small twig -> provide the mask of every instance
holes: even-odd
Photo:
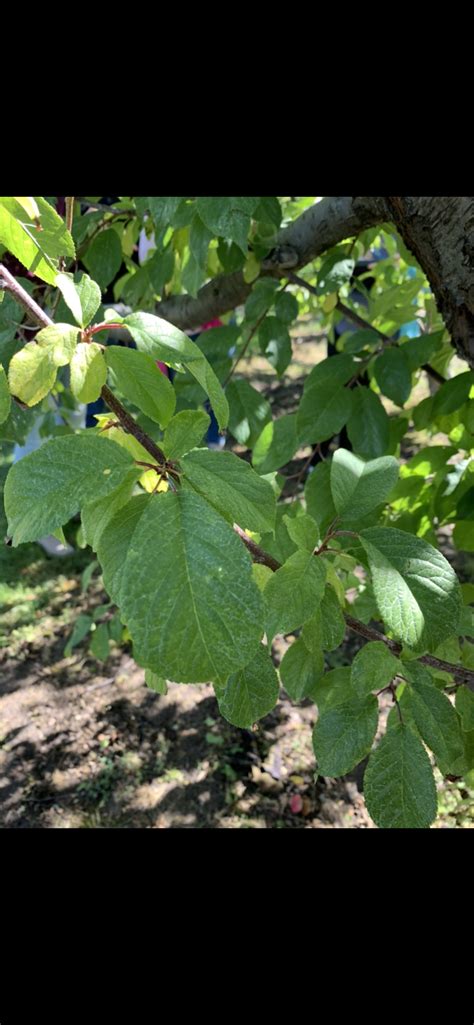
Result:
[[[122,210],[119,208],[96,202],[90,202],[83,197],[74,197],[77,201],[84,205],[87,205],[89,209],[94,209],[100,211],[108,212],[121,215],[136,215],[136,210],[126,208]]]
[[[254,324],[244,345],[237,357],[222,385],[224,389],[231,379],[238,365],[244,356],[258,328],[266,316],[276,297],[275,295],[271,303],[266,308]],[[285,291],[289,283],[288,280],[276,294],[280,294]]]

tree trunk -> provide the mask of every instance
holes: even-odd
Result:
[[[432,288],[436,301],[459,355],[467,361],[470,367],[474,369],[474,197],[387,197],[387,205],[394,223],[407,246],[415,256],[426,274]]]

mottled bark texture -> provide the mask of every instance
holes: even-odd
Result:
[[[458,353],[474,369],[474,197],[386,197],[390,216],[406,245],[415,256],[426,274],[432,288],[436,301]]]
[[[437,303],[458,353],[474,368],[474,197],[326,197],[278,233],[276,245],[262,265],[262,274],[285,278],[285,271],[297,271],[341,241],[358,235],[367,228],[392,222],[426,274],[432,288]],[[182,329],[198,328],[203,323],[232,310],[244,303],[251,290],[251,285],[246,284],[240,271],[229,275],[220,275],[201,288],[196,298],[186,295],[174,296],[156,305],[157,314]]]

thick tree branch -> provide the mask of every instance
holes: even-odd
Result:
[[[284,276],[287,269],[295,270],[302,267],[341,240],[358,234],[364,230],[387,220],[387,209],[383,197],[358,198],[344,197],[326,197],[278,233],[276,245],[262,265],[262,274],[279,277]],[[196,298],[186,295],[172,297],[158,304],[156,310],[157,314],[182,329],[198,328],[201,324],[225,313],[244,303],[252,287],[244,281],[242,271],[218,276],[200,289]]]
[[[427,654],[420,657],[417,661],[453,675],[466,683],[470,689],[474,691],[474,670],[448,662],[431,655]],[[402,645],[387,637],[376,629],[368,626],[348,614],[343,614],[348,627],[370,641],[382,641],[394,654],[399,655],[402,650]],[[254,561],[267,566],[274,572],[283,565],[262,549],[251,539],[245,533],[241,528],[234,524],[234,529],[248,549]]]

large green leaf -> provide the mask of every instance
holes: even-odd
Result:
[[[291,699],[295,701],[300,701],[304,698],[312,695],[312,690],[316,681],[324,671],[324,657],[322,649],[309,651],[302,639],[296,639],[285,653],[279,667],[281,682]]]
[[[48,394],[55,383],[57,374],[57,365],[54,361],[50,350],[43,348],[34,342],[29,342],[11,358],[8,375],[10,393],[29,406],[36,405]]]
[[[0,424],[3,424],[7,419],[9,417],[11,405],[11,397],[8,385],[8,381],[3,367],[0,363]]]
[[[82,403],[91,403],[96,401],[99,397],[107,378],[107,366],[101,348],[97,342],[84,343],[80,342],[77,347],[71,362],[70,373],[70,384],[73,395]]]
[[[264,426],[271,420],[271,407],[266,398],[259,392],[245,379],[231,379],[227,387],[226,393],[230,408],[229,425],[229,430],[239,443],[252,449]]]
[[[164,433],[162,447],[168,459],[175,460],[199,445],[210,424],[210,418],[204,411],[187,409],[181,411],[171,418]]]
[[[370,695],[362,699],[357,699],[323,710],[320,715],[313,732],[313,746],[320,773],[325,776],[335,777],[344,776],[367,755],[371,748],[377,728],[378,720],[378,706],[376,698]]]
[[[104,583],[112,598],[120,606],[122,616],[130,631],[139,663],[168,679],[183,682],[219,681],[248,664],[257,651],[263,632],[263,612],[261,596],[252,576],[252,563],[247,551],[230,526],[199,496],[186,491],[134,498],[115,516],[104,530],[98,548],[98,556],[104,571]]]
[[[403,406],[411,393],[411,372],[409,363],[401,347],[387,347],[376,359],[374,365],[374,375],[381,392],[398,405]]]
[[[289,535],[291,539],[297,547],[312,553],[318,544],[320,538],[318,525],[314,519],[307,513],[303,513],[297,517],[284,516],[284,520]]]
[[[223,691],[217,690],[217,697],[220,712],[229,722],[238,727],[246,729],[250,729],[254,722],[268,714],[275,706],[278,700],[279,692],[278,676],[266,648],[260,645],[252,661],[242,669],[230,676]]]
[[[232,453],[196,449],[182,458],[181,463],[186,482],[199,494],[206,498],[230,523],[237,522],[241,527],[262,533],[273,532],[275,525],[276,505],[274,492],[270,484],[256,473],[249,464]]]
[[[436,817],[437,811],[436,787],[429,758],[421,742],[409,727],[400,723],[387,732],[370,758],[364,777],[364,796],[368,811],[375,823],[381,828],[428,828]]]
[[[322,559],[300,550],[290,557],[282,567],[275,572],[268,582],[264,590],[266,632],[270,640],[278,633],[287,633],[300,626],[309,619],[318,606],[323,596],[326,579],[326,567]]]
[[[434,419],[442,415],[446,415],[458,409],[466,402],[471,388],[474,384],[474,371],[467,371],[451,379],[441,386],[434,397],[432,414]]]
[[[74,242],[63,221],[50,204],[40,197],[34,197],[40,213],[41,229],[31,222],[23,207],[12,197],[0,197],[0,242],[33,274],[49,284],[54,285],[58,271],[60,257],[75,258]]]
[[[131,498],[134,484],[141,472],[140,468],[136,467],[127,472],[123,480],[113,493],[83,506],[81,514],[84,541],[96,551],[104,529],[118,510],[122,508]]]
[[[8,529],[15,546],[26,541],[33,541],[65,524],[84,504],[114,492],[133,465],[131,457],[125,450],[100,437],[83,434],[68,436],[51,440],[13,465],[9,472],[5,487],[5,508],[8,519]]]
[[[364,515],[386,500],[398,477],[398,462],[390,455],[366,462],[355,454],[340,447],[334,454],[331,465],[331,488],[335,506],[338,514],[343,515],[345,520],[356,519]]]
[[[248,247],[247,239],[250,226],[250,218],[253,212],[258,205],[259,197],[199,197],[196,202],[197,209],[203,222],[215,235],[234,241],[245,254]]]
[[[259,473],[264,474],[280,469],[290,460],[298,448],[297,427],[297,419],[296,414],[289,414],[275,420],[268,422],[256,441],[253,450],[252,459],[253,465],[257,468]]]
[[[88,248],[83,260],[92,277],[99,285],[101,289],[105,289],[110,282],[114,279],[120,269],[122,262],[122,249],[120,240],[116,231],[111,228],[102,231],[96,235]]]
[[[356,388],[353,400],[352,412],[347,424],[347,432],[354,451],[368,459],[375,458],[384,454],[388,450],[390,439],[390,422],[387,414],[378,396],[371,390],[364,386]]]
[[[382,641],[374,641],[366,644],[355,656],[351,669],[351,682],[360,697],[375,690],[381,690],[388,685],[395,676],[403,673],[403,664],[390,651]]]
[[[66,304],[72,313],[78,325],[82,328],[86,328],[91,322],[101,303],[101,290],[98,284],[86,274],[82,272],[75,275],[62,273],[57,275],[56,284],[60,290]]]
[[[456,695],[456,710],[461,718],[462,728],[466,732],[474,730],[474,693],[464,686],[458,688]]]
[[[427,682],[418,675],[413,678],[411,698],[411,706],[416,724],[421,736],[434,755],[441,771],[445,775],[456,770],[456,762],[464,755],[464,746],[459,719],[453,706],[447,697],[439,691],[432,682]]]
[[[314,684],[311,695],[321,713],[331,708],[351,702],[357,697],[351,683],[351,666],[341,666],[325,673]]]
[[[453,569],[442,555],[423,539],[394,528],[389,529],[374,527],[360,531],[360,538],[367,555],[378,609],[386,625],[396,638],[414,650],[434,649],[445,639],[456,632],[462,608],[460,587]]]
[[[352,406],[352,392],[345,387],[355,372],[356,364],[349,355],[340,354],[324,360],[315,366],[306,380],[298,414],[297,428],[300,443],[312,444],[326,440],[338,433],[350,417]]]
[[[302,637],[307,647],[313,651],[317,651],[320,647],[325,651],[331,651],[339,647],[345,637],[346,624],[334,588],[328,584],[325,589],[321,603],[312,616],[304,626],[302,632]]]
[[[331,466],[330,462],[320,462],[314,468],[309,475],[305,484],[304,493],[308,513],[316,520],[323,536],[327,528],[335,519],[337,514],[330,485]]]
[[[105,352],[105,358],[108,365],[112,370],[116,378],[120,391],[143,412],[163,428],[167,426],[173,414],[176,403],[176,395],[173,387],[169,380],[158,368],[155,361],[148,353],[117,346],[108,346]]]
[[[124,323],[128,328],[138,347],[156,358],[179,370],[186,366],[207,394],[221,430],[227,426],[229,414],[227,399],[215,374],[200,348],[181,331],[166,321],[149,313],[135,313],[124,318]]]

